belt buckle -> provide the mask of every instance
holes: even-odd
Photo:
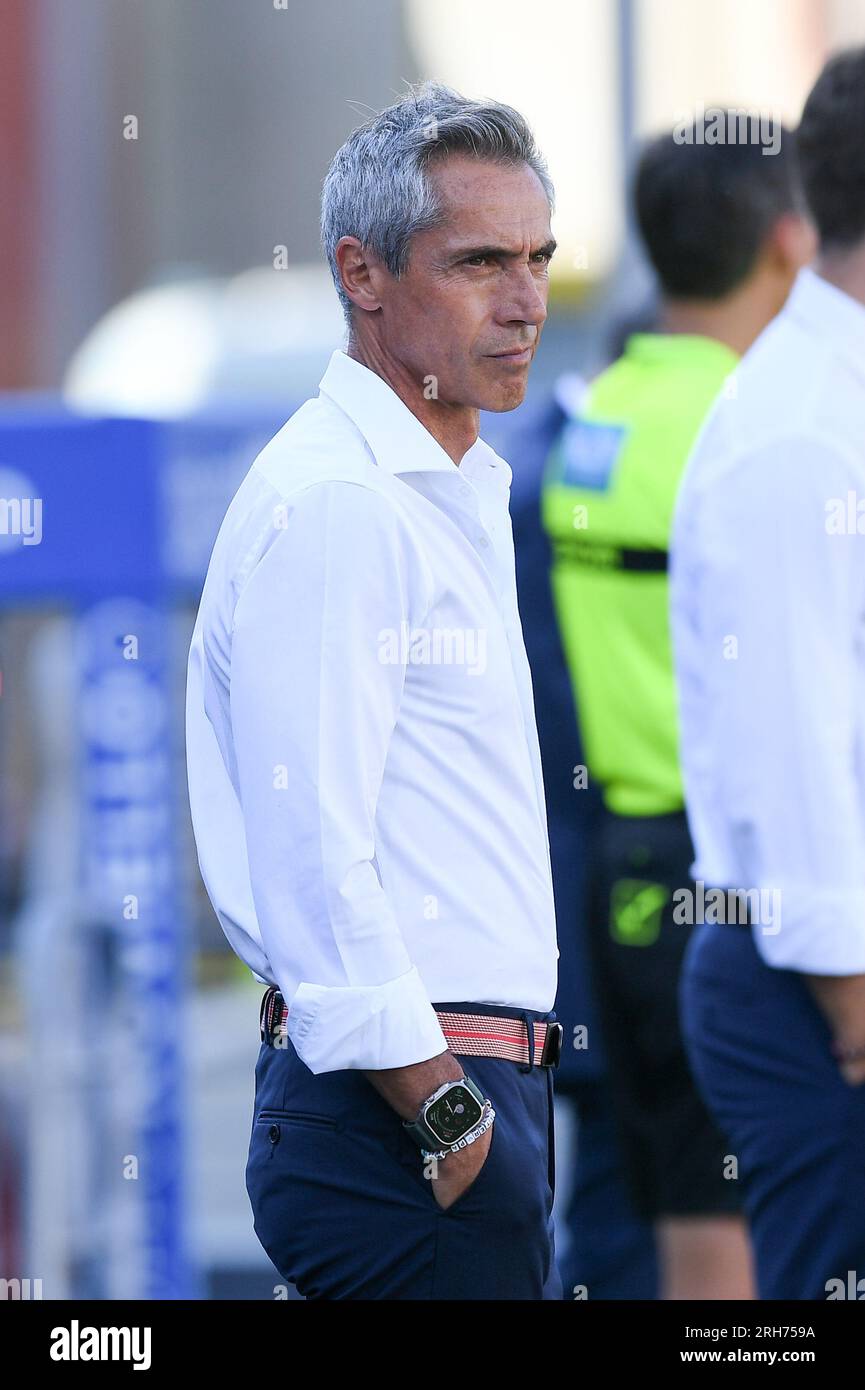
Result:
[[[540,1061],[540,1066],[558,1067],[562,1051],[564,1030],[562,1024],[558,1022],[547,1023],[547,1030]]]

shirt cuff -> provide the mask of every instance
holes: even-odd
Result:
[[[287,1034],[304,1064],[315,1074],[344,1069],[378,1070],[411,1065],[444,1053],[448,1045],[416,967],[405,974],[381,985],[352,987],[329,987],[302,982],[289,1003]]]
[[[770,967],[820,975],[848,975],[865,973],[865,891],[828,893],[796,886],[778,891],[779,910],[771,913],[771,921],[755,923],[752,929],[754,942],[761,957]]]

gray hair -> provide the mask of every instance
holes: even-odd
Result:
[[[525,163],[537,174],[553,211],[554,189],[544,160],[525,119],[514,109],[499,102],[470,100],[440,83],[426,82],[410,88],[398,101],[357,128],[334,156],[324,181],[321,202],[321,237],[339,299],[351,326],[351,302],[342,286],[334,250],[341,237],[353,236],[380,257],[391,274],[397,277],[407,268],[412,235],[439,223],[444,213],[427,173],[429,163],[455,152],[509,164]]]

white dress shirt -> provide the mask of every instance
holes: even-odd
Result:
[[[817,974],[865,973],[865,308],[809,270],[802,270],[784,309],[743,358],[725,395],[717,401],[689,460],[677,505],[672,548],[671,615],[680,704],[681,752],[690,825],[697,853],[693,874],[707,885],[763,890],[767,910],[754,929],[754,942],[768,965]],[[779,913],[768,907],[775,892]]]
[[[382,378],[337,350],[320,384],[320,395],[302,406],[258,455],[232,501],[215,542],[192,639],[187,684],[187,764],[192,818],[202,878],[228,940],[259,980],[276,983],[289,1004],[289,1037],[314,1074],[345,1068],[383,1069],[420,1062],[447,1048],[432,1003],[467,1001],[551,1010],[556,990],[557,952],[545,805],[530,676],[517,606],[509,500],[511,468],[478,439],[457,466]]]

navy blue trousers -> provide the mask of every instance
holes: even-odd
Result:
[[[488,1155],[470,1187],[445,1211],[438,1206],[417,1145],[404,1131],[400,1118],[361,1072],[349,1069],[313,1075],[288,1041],[279,1047],[262,1044],[256,1066],[256,1091],[246,1179],[256,1234],[278,1272],[307,1299],[459,1300],[562,1299],[563,1292],[555,1258],[552,1210],[555,1183],[552,1070],[496,1058],[460,1056],[464,1070],[492,1100],[496,1113]],[[533,1020],[554,1019],[555,1014],[460,1004],[476,1013],[504,1013]]]
[[[685,958],[680,995],[683,1030],[694,1074],[737,1159],[754,1249],[759,1298],[781,1300],[826,1300],[841,1285],[850,1286],[849,1271],[865,1280],[865,1087],[846,1084],[830,1051],[831,1030],[801,974],[770,968],[762,961],[749,930],[732,924],[696,926]]]

